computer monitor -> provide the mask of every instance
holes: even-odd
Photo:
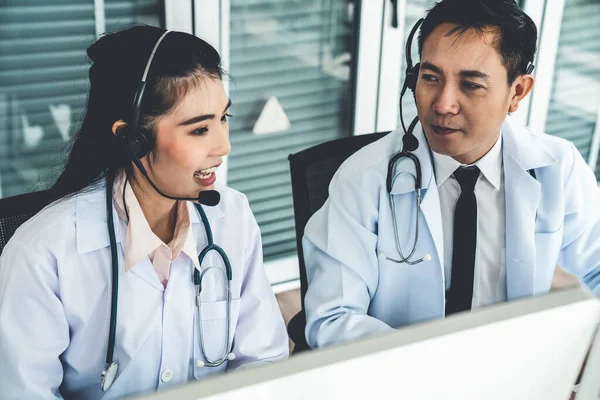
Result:
[[[600,400],[600,329],[597,333],[586,363],[581,379],[579,388],[576,399],[581,400],[589,399],[596,400]]]
[[[522,399],[567,400],[586,356],[595,337],[600,320],[600,302],[584,289],[578,288],[492,306],[400,329],[393,333],[315,351],[303,353],[282,362],[226,374],[143,397],[149,400],[204,400],[336,399],[375,399],[384,398],[429,399]],[[580,390],[596,391],[599,374],[591,377],[600,364],[597,344],[588,361]]]

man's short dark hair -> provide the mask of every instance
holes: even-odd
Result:
[[[450,23],[458,25],[448,32],[447,36],[460,35],[473,28],[481,34],[491,27],[497,29],[498,37],[495,46],[501,57],[503,64],[507,71],[508,83],[512,84],[517,77],[526,72],[528,64],[533,62],[536,50],[537,40],[537,29],[533,21],[517,4],[514,0],[442,0],[434,5],[429,11],[421,27],[418,41],[419,47],[419,54],[421,54],[424,42],[437,26],[443,23]]]

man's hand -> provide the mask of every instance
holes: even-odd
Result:
[[[580,285],[578,278],[574,275],[569,273],[564,270],[558,265],[556,266],[554,274],[551,285],[550,291],[563,289],[575,287]]]

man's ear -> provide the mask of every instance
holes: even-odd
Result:
[[[124,120],[117,120],[119,121],[115,121],[112,127],[112,131],[116,136],[117,131],[127,125]]]
[[[533,87],[535,80],[532,74],[525,74],[516,78],[511,90],[512,96],[509,107],[508,111],[512,113],[517,111],[519,107],[520,102],[529,94]]]

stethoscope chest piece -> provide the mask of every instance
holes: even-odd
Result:
[[[108,390],[112,385],[116,377],[118,370],[118,363],[114,362],[103,370],[101,374],[101,387],[104,392]]]

